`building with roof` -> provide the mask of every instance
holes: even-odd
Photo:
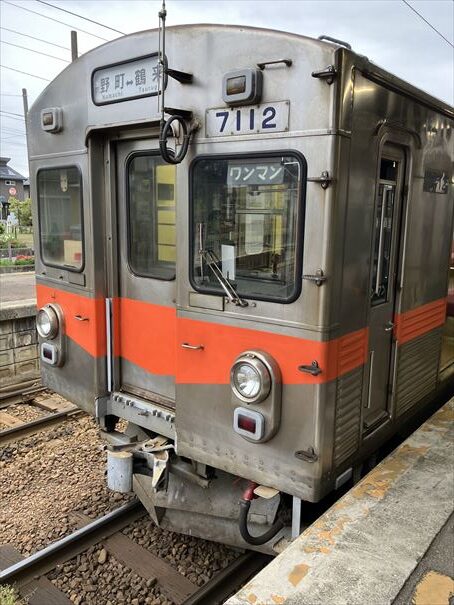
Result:
[[[8,212],[9,203],[8,202],[10,197],[16,198],[22,201],[24,200],[24,183],[28,179],[22,175],[8,165],[10,158],[4,157],[0,157],[0,220],[6,220]]]

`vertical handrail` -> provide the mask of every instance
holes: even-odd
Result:
[[[112,298],[105,298],[106,324],[106,357],[107,355],[106,364],[106,382],[107,392],[111,393],[113,389],[112,369],[113,361],[112,333]]]
[[[365,408],[370,409],[371,405],[372,395],[373,370],[374,358],[374,350],[371,350],[369,356],[369,372],[368,391],[367,404]]]

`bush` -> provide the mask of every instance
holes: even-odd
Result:
[[[19,255],[15,258],[14,264],[23,266],[24,265],[34,265],[34,258],[33,256]]]
[[[0,259],[0,266],[8,267],[21,266],[34,266],[35,261],[33,256],[28,256],[20,255],[13,259],[8,258],[4,259]],[[1,605],[1,600],[0,604]]]
[[[14,237],[12,234],[8,234],[2,233],[4,234],[0,234],[0,248],[8,248],[8,245],[11,244],[11,247],[16,248],[14,247],[19,247],[19,242]]]
[[[20,597],[15,588],[11,586],[7,585],[2,585],[0,588],[0,605],[26,605],[26,601]]]

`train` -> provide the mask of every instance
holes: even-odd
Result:
[[[364,463],[445,388],[452,388],[454,375],[454,319],[446,314],[454,217],[453,174],[453,108],[372,63],[344,42],[323,35],[319,39],[253,27],[201,24],[164,27],[123,36],[77,58],[42,91],[26,118],[36,241],[37,324],[43,383],[95,417],[107,446],[107,482],[112,489],[135,493],[159,527],[239,547],[274,553],[300,534],[310,508],[354,480]]]

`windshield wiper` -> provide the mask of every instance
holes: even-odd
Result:
[[[203,223],[198,223],[199,231],[199,254],[205,261],[224,291],[230,302],[237,306],[244,307],[248,306],[248,302],[241,298],[237,293],[233,285],[228,278],[224,276],[219,266],[220,260],[213,251],[205,249],[203,245]]]

